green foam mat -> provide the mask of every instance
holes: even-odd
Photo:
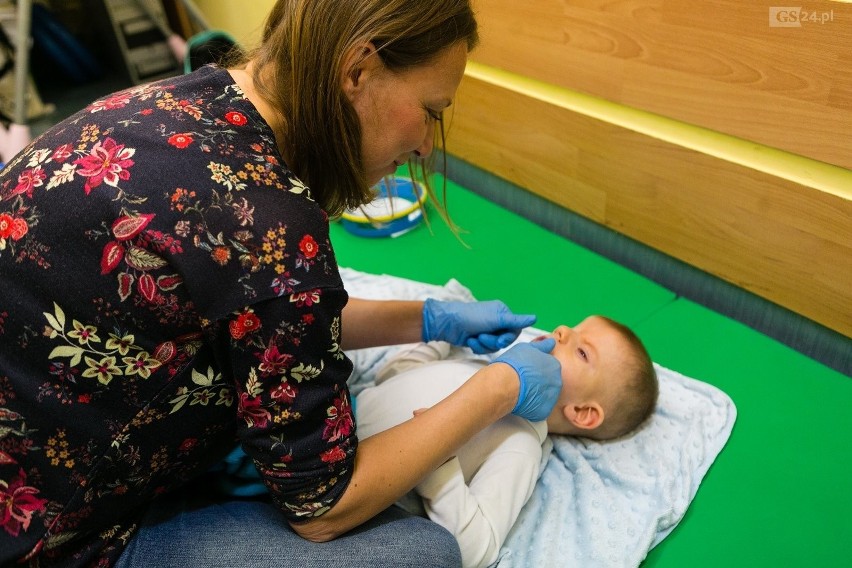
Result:
[[[739,414],[730,441],[712,466],[680,525],[647,557],[642,568],[697,566],[845,566],[852,555],[852,494],[848,478],[852,457],[848,441],[852,432],[852,383],[847,377],[746,326],[683,298],[618,264],[549,231],[451,182],[448,187],[451,215],[467,232],[463,236],[470,249],[460,243],[433,212],[431,233],[425,225],[397,238],[370,239],[351,235],[335,222],[331,230],[339,264],[367,272],[388,274],[441,285],[453,277],[472,290],[479,299],[503,298],[517,312],[538,313],[537,327],[548,329],[560,323],[574,323],[592,312],[608,315],[634,328],[647,345],[654,360],[668,368],[719,387],[733,399]]]
[[[377,274],[383,273],[429,283],[443,285],[453,277],[471,290],[478,299],[502,299],[517,313],[534,313],[540,315],[536,326],[549,329],[559,324],[575,324],[591,313],[605,315],[629,325],[635,325],[675,299],[674,294],[650,280],[545,229],[455,184],[448,182],[448,200],[451,217],[466,231],[461,235],[467,247],[456,238],[430,206],[431,231],[423,222],[414,230],[395,238],[368,238],[352,235],[338,223],[332,223],[331,234],[338,262],[342,266]]]
[[[852,466],[850,439],[852,432],[852,380],[741,324],[682,298],[635,327],[657,362],[676,371],[714,385],[728,394],[737,406],[738,418],[730,439],[705,478],[683,521],[648,557],[642,567],[725,566],[774,567],[785,566],[847,566],[852,555],[852,492],[848,474]]]

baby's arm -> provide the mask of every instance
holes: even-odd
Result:
[[[465,567],[487,566],[496,560],[507,535],[532,492],[539,474],[544,429],[535,430],[530,423],[517,417],[510,416],[489,427],[460,450],[460,457],[455,457],[444,464],[417,486],[416,490],[423,500],[427,515],[434,521],[453,533],[459,542]],[[469,484],[465,483],[462,462],[469,468],[476,466],[475,459],[484,459]]]

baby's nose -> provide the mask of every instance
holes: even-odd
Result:
[[[572,331],[570,327],[564,325],[560,325],[553,331],[552,335],[558,343],[566,342]]]

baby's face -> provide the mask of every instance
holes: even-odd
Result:
[[[558,326],[548,337],[554,338],[556,345],[551,353],[561,363],[563,388],[557,407],[561,407],[567,404],[579,404],[593,399],[601,402],[606,389],[606,378],[616,376],[621,362],[625,360],[630,347],[620,333],[605,320],[596,316],[590,316],[574,327]]]

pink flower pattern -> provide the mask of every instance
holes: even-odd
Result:
[[[36,497],[38,489],[26,485],[26,474],[20,469],[18,475],[9,482],[0,479],[0,525],[8,533],[13,536],[18,536],[22,530],[26,531],[29,527],[34,513],[42,511],[45,507],[47,500]]]
[[[346,383],[352,363],[338,353],[341,312],[347,300],[329,239],[328,218],[278,154],[275,136],[223,69],[205,68],[193,74],[135,87],[103,98],[48,131],[0,170],[0,338],[4,348],[0,371],[0,475],[0,565],[112,566],[120,555],[147,500],[192,481],[239,438],[267,460],[259,463],[272,500],[294,522],[331,507],[340,497],[351,474],[357,442]]]
[[[131,179],[129,169],[135,163],[130,159],[136,151],[119,144],[113,139],[108,137],[104,141],[100,141],[95,144],[87,156],[75,160],[75,164],[79,165],[78,174],[87,178],[84,188],[86,194],[103,183],[116,187],[119,181]]]

